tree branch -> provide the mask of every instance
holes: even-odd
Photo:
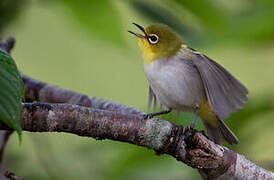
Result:
[[[143,115],[145,114],[141,111],[137,109],[121,104],[101,99],[92,97],[64,89],[60,88],[56,86],[49,85],[43,82],[38,81],[27,76],[22,74],[21,76],[23,80],[25,89],[25,96],[26,102],[32,102],[36,101],[40,102],[57,103],[62,103],[77,104],[82,106],[105,110],[114,111],[122,113],[129,114]]]
[[[113,111],[109,111],[69,104],[30,103],[24,103],[21,115],[21,125],[23,130],[33,132],[61,132],[72,133],[81,136],[92,137],[98,139],[110,139],[118,141],[125,142],[152,149],[158,154],[168,154],[174,157],[178,160],[194,168],[198,169],[205,179],[274,179],[274,174],[265,170],[249,161],[243,156],[210,141],[203,133],[179,126],[167,121],[153,118],[154,119],[144,120],[142,115],[129,114]],[[4,129],[8,128],[1,125],[0,128]]]
[[[226,178],[230,179],[237,178],[241,179],[249,176],[255,178],[266,179],[270,177],[274,178],[273,174],[257,166],[240,155],[224,147],[215,144],[209,140],[200,132],[195,132],[193,136],[189,136],[192,132],[184,128],[162,120],[153,119],[146,121],[143,120],[144,113],[137,109],[109,101],[90,97],[41,82],[24,75],[22,77],[25,85],[26,99],[28,102],[39,101],[53,103],[65,103],[76,104],[90,108],[86,108],[74,105],[62,104],[64,105],[40,104],[26,104],[24,109],[26,114],[34,114],[36,120],[29,121],[28,126],[22,125],[24,130],[44,132],[50,131],[65,132],[73,133],[82,136],[93,137],[97,139],[102,139],[106,138],[119,141],[127,142],[149,148],[154,150],[159,154],[165,153],[170,155],[192,167],[197,168],[202,175],[204,179],[211,179]],[[52,116],[54,113],[55,120],[49,121],[49,111]],[[45,120],[41,122],[40,116]],[[30,124],[35,121],[34,125]],[[38,128],[34,128],[36,124]],[[31,110],[31,112],[25,110]]]

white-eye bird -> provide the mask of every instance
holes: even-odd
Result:
[[[179,39],[180,38],[165,25],[161,24],[153,24],[145,28],[137,24],[133,23],[145,34],[141,34],[129,31],[137,37],[139,45],[143,55],[144,61],[143,68],[149,83],[150,94],[149,95],[149,105],[154,97],[158,101],[168,110],[149,114],[149,117],[170,112],[171,110],[175,110],[185,112],[194,112],[194,118],[191,127],[195,126],[196,118],[197,114],[200,117],[206,127],[209,138],[219,145],[224,138],[229,144],[234,144],[238,143],[238,139],[233,133],[225,124],[222,119],[226,118],[233,112],[241,108],[248,100],[247,96],[248,92],[245,86],[220,65],[203,54],[189,47]]]

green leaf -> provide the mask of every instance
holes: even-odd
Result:
[[[18,133],[19,137],[19,141],[21,142],[22,131],[20,125],[21,102],[24,96],[24,89],[22,80],[16,65],[14,61],[10,55],[5,51],[1,49],[0,50],[0,104],[0,122],[4,123],[8,126],[13,129]]]

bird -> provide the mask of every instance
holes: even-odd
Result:
[[[177,34],[170,29],[167,25],[161,24],[151,24],[146,27],[133,23],[136,27],[142,31],[142,34],[131,31],[127,31],[136,36],[140,48],[143,56],[143,69],[149,84],[149,107],[151,104],[152,100],[157,101],[166,109],[164,111],[149,113],[146,117],[151,118],[158,115],[170,113],[171,111],[188,112],[193,112],[193,120],[190,127],[194,129],[196,121],[198,115],[201,119],[207,131],[207,137],[219,145],[225,141],[232,145],[236,144],[240,141],[224,122],[223,120],[229,117],[234,112],[242,108],[248,100],[248,90],[244,85],[222,66],[207,56],[190,47],[181,40]]]

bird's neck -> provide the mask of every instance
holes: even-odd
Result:
[[[173,56],[177,54],[177,53],[180,49],[183,43],[181,43],[174,47],[172,47],[159,49],[156,51],[152,51],[154,50],[148,47],[146,47],[142,48],[144,64],[149,64],[153,62],[154,61],[161,59],[168,59],[168,58]]]

